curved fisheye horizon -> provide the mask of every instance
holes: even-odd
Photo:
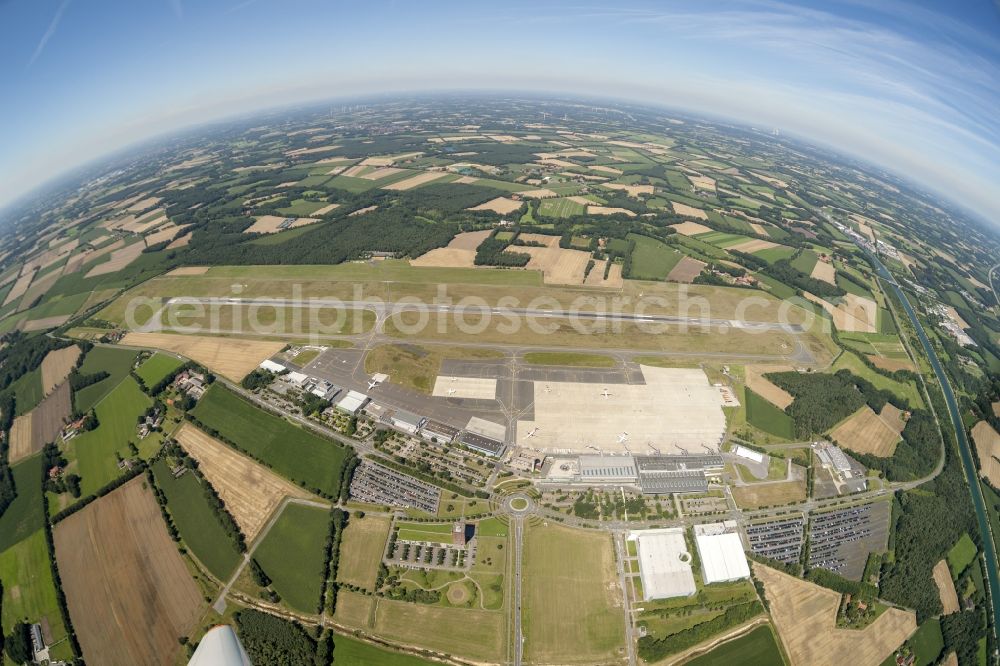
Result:
[[[457,2],[274,0],[0,0],[0,410],[0,661],[24,666],[1000,666],[1000,1],[808,0]]]
[[[68,0],[56,3],[11,2],[4,6],[4,68],[0,84],[12,97],[31,101],[6,107],[0,131],[6,149],[0,160],[0,207],[4,207],[69,169],[141,141],[212,120],[326,99],[439,90],[505,90],[616,99],[653,104],[786,132],[892,171],[993,224],[1000,218],[996,189],[1000,128],[995,110],[1000,103],[1000,15],[993,3],[962,2],[947,12],[928,4],[729,2],[707,8],[691,5],[552,3],[539,7],[508,3],[502,10],[438,2],[418,9],[395,3],[341,4],[299,3],[293,12],[273,2],[227,2],[82,5]],[[486,28],[499,34],[514,34],[523,48],[485,48],[477,35]],[[423,22],[448,36],[446,41],[427,40],[410,49],[409,26]]]

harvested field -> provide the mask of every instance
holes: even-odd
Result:
[[[671,201],[671,206],[676,214],[703,220],[707,220],[707,215],[706,211],[679,202]],[[671,225],[680,233],[691,235],[712,231],[710,228],[694,223],[686,222],[678,225]],[[691,224],[692,231],[681,228]],[[699,230],[693,231],[696,226]]]
[[[540,165],[564,169],[577,167],[578,165],[569,161],[551,158],[538,159]]]
[[[840,664],[849,663],[855,666],[878,666],[917,629],[914,613],[890,608],[863,630],[836,629],[836,615],[842,598],[839,593],[793,577],[757,563],[752,563],[754,573],[763,584],[775,625],[792,664]]]
[[[390,520],[387,516],[366,515],[362,520],[352,516],[344,532],[337,575],[338,582],[356,585],[365,589],[373,589],[378,575],[378,565],[385,549],[390,527]]]
[[[159,197],[152,196],[138,201],[127,207],[126,211],[134,213],[135,212],[141,212],[150,209],[158,204],[162,199]]]
[[[755,233],[762,236],[769,236],[767,229],[759,223],[748,223],[754,232]],[[816,277],[815,275],[812,277]]]
[[[362,174],[357,178],[363,178],[366,180],[381,180],[390,176],[392,176],[398,173],[403,173],[407,169],[398,169],[394,167],[380,167],[368,173]]]
[[[830,436],[840,446],[855,452],[883,457],[888,457],[892,455],[900,438],[899,433],[882,420],[871,408],[866,405],[831,431]]]
[[[419,186],[441,178],[449,174],[443,172],[424,172],[408,178],[385,186],[382,189],[397,191],[403,191],[412,189]]]
[[[906,421],[905,414],[902,410],[887,402],[879,414],[880,418],[891,428],[898,433],[901,433],[905,427]]]
[[[761,239],[752,239],[728,247],[727,249],[731,251],[738,251],[747,253],[751,253],[776,247],[779,247],[779,244],[769,241]]]
[[[362,215],[375,210],[379,207],[376,205],[372,205],[355,210],[348,214],[349,217],[353,217]]]
[[[457,234],[446,247],[434,249],[409,262],[413,266],[436,267],[474,267],[474,260],[477,247],[491,234],[491,230],[475,231]]]
[[[623,285],[622,270],[622,264],[612,263],[606,280],[604,276],[607,262],[597,262],[584,282],[587,286],[610,287],[619,287]]]
[[[175,433],[177,441],[199,464],[199,469],[216,491],[243,532],[248,542],[255,538],[271,515],[285,497],[312,498],[309,493],[279,476],[225,444],[211,437],[193,425],[186,423]]]
[[[933,575],[934,581],[938,589],[939,596],[943,607],[942,614],[945,615],[960,611],[959,601],[958,597],[948,563],[946,559],[942,559],[933,567]]]
[[[79,358],[81,351],[75,344],[61,349],[49,352],[43,360],[41,366],[41,372],[43,393],[47,395],[67,377]]]
[[[334,203],[323,207],[317,210],[312,213],[313,216],[320,217],[338,208],[341,204]]]
[[[623,191],[632,197],[638,198],[640,194],[648,194],[652,195],[654,193],[654,189],[652,185],[630,185],[618,183],[604,183],[603,187],[610,189]]]
[[[424,154],[421,152],[411,152],[396,156],[374,157],[369,157],[361,161],[360,164],[367,166],[384,167],[389,166],[395,163]]]
[[[11,432],[11,446],[9,454],[11,464],[42,450],[45,444],[57,440],[62,427],[72,413],[72,397],[69,382],[63,382],[34,408],[31,412],[15,419]]]
[[[518,192],[521,196],[525,197],[541,199],[557,197],[557,193],[551,190],[542,188],[542,189],[529,190]]]
[[[10,434],[9,463],[13,465],[20,460],[29,456],[34,452],[32,446],[32,415],[29,413],[15,418],[11,427]]]
[[[483,230],[481,231],[467,232],[458,234],[452,239],[446,247],[449,249],[458,249],[475,251],[482,242],[491,235],[491,230]]]
[[[192,236],[191,232],[175,240],[168,245],[166,249],[175,249],[186,246],[190,243]]]
[[[811,277],[824,281],[832,285],[836,285],[836,270],[833,264],[821,260],[816,262],[811,273]]]
[[[350,167],[343,171],[341,175],[348,177],[358,177],[362,173],[366,171],[369,167],[359,164]]]
[[[883,356],[867,355],[867,357],[878,368],[892,372],[899,370],[906,370],[915,371],[915,367],[911,361],[907,359],[896,359]]]
[[[519,210],[523,204],[523,202],[503,197],[499,197],[482,204],[469,208],[469,210],[487,210],[495,212],[501,215],[505,215]]]
[[[759,395],[783,410],[789,406],[794,400],[793,396],[768,380],[763,375],[770,373],[785,372],[793,370],[792,366],[768,365],[749,365],[745,367],[746,379],[746,386]]]
[[[32,282],[21,299],[19,309],[26,309],[45,295],[60,277],[60,271],[56,269],[41,277]]]
[[[702,269],[706,266],[705,262],[700,261],[687,256],[683,256],[666,277],[668,281],[687,283],[692,283],[695,278],[701,273]]]
[[[289,218],[281,216],[270,215],[266,215],[255,218],[255,223],[243,231],[243,233],[274,233],[315,223],[320,220],[313,218],[295,218],[295,221],[288,226],[283,228],[279,228],[282,223]]]
[[[837,329],[846,332],[877,333],[877,305],[869,299],[857,296],[853,294],[847,294],[844,298],[844,303],[838,306],[831,303],[808,292],[804,292],[805,298],[820,305],[830,314]]]
[[[22,297],[27,290],[33,279],[36,271],[32,270],[21,275],[7,294],[2,306],[7,305]]]
[[[980,421],[973,427],[971,431],[980,463],[980,475],[988,479],[994,487],[1000,487],[1000,436],[987,421]]]
[[[185,266],[174,269],[167,274],[166,277],[200,276],[206,274],[209,270],[210,267],[206,266]]]
[[[554,247],[518,247],[516,251],[528,254],[532,257],[526,267],[530,270],[540,270],[543,274],[543,279],[546,284],[563,284],[580,285],[584,283],[584,272],[587,264],[591,257],[590,252]],[[602,286],[621,286],[620,277],[617,285],[613,284],[609,275],[609,281],[603,281],[603,271],[600,275]],[[598,269],[594,268],[592,273]]]
[[[130,245],[113,251],[108,261],[93,267],[86,275],[87,278],[103,275],[116,272],[126,267],[141,255],[146,244],[139,242]]]
[[[147,247],[160,243],[171,240],[185,229],[189,228],[189,224],[182,227],[171,224],[171,225],[162,227],[153,233],[145,237]]]
[[[129,332],[121,341],[122,345],[160,349],[181,354],[203,365],[207,368],[234,381],[238,381],[259,365],[260,362],[281,350],[285,345],[280,342],[251,340],[231,338],[155,333],[145,333]]]
[[[441,267],[474,268],[475,250],[469,250],[453,249],[447,248],[438,248],[431,250],[417,258],[409,261],[411,266],[420,267]]]
[[[589,205],[587,210],[589,214],[608,215],[623,214],[629,217],[635,217],[636,213],[627,209],[614,207],[610,207]]]
[[[697,189],[712,190],[713,192],[716,188],[716,181],[708,176],[687,174],[687,177],[692,184]]]
[[[88,662],[96,664],[155,664],[172,663],[178,658],[182,647],[177,638],[191,634],[202,612],[204,604],[201,592],[189,575],[186,564],[168,534],[156,502],[144,477],[135,479],[60,522],[54,527],[53,534],[62,585],[76,632]]]
[[[669,225],[679,233],[688,236],[697,236],[702,234],[709,233],[713,231],[710,227],[694,222],[687,221],[679,224]],[[708,219],[704,215],[701,219]],[[699,209],[691,209],[695,211]]]
[[[68,321],[71,315],[57,315],[40,319],[26,320],[19,329],[25,332],[30,332],[49,329],[57,327]]]
[[[621,175],[623,172],[619,169],[612,167],[600,165],[586,167],[593,171],[616,175]]]

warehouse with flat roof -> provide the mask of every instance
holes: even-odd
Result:
[[[751,577],[749,567],[735,522],[727,521],[723,523],[715,523],[695,526],[695,538],[702,567],[703,577],[705,584],[734,581]]]
[[[688,551],[684,527],[631,531],[626,539],[635,541],[640,567],[640,575],[645,600],[692,596],[697,591],[691,564],[691,555]]]

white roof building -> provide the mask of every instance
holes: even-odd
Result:
[[[300,372],[294,371],[290,371],[286,376],[287,380],[294,383],[298,385],[302,385],[310,378],[305,374]]]
[[[282,365],[269,359],[266,359],[260,363],[259,367],[270,372],[275,373],[279,373],[285,371],[285,366]]]
[[[759,464],[763,462],[764,458],[762,453],[749,449],[738,444],[732,452],[737,456],[749,460]]]
[[[359,392],[351,390],[341,400],[336,403],[336,408],[351,415],[355,415],[365,404],[368,400],[368,396]]]
[[[705,531],[717,533],[702,533],[696,528],[696,541],[702,567],[703,577],[705,584],[720,582],[725,582],[749,578],[750,572],[740,536],[737,532],[728,532],[720,533],[711,529],[722,524],[704,526],[710,528]]]
[[[643,591],[645,600],[690,596],[696,593],[696,586],[691,565],[691,556],[688,550],[683,527],[634,531],[627,538],[636,542]]]

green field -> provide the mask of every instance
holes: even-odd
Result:
[[[56,592],[51,573],[48,550],[43,530],[39,529],[25,539],[0,553],[0,579],[3,583],[2,614],[2,627],[5,635],[9,633],[16,622],[23,619],[33,623],[44,618],[48,621],[53,638],[57,643],[67,635],[56,599]],[[68,642],[56,647],[52,656],[58,659],[69,659],[71,655]]]
[[[165,459],[161,459],[154,464],[152,469],[158,486],[166,497],[170,513],[182,538],[196,558],[219,580],[227,580],[239,561],[240,554],[234,542],[225,531],[205,497],[203,489],[196,475],[190,471],[178,478],[174,478]]]
[[[617,366],[617,362],[614,358],[598,354],[567,352],[530,352],[524,354],[523,361],[527,364],[581,367],[599,367],[608,368]]]
[[[948,563],[952,573],[953,577],[957,578],[975,559],[978,552],[975,544],[970,537],[968,533],[963,533],[961,537],[949,551],[947,555]]]
[[[451,523],[444,524],[430,523],[415,523],[399,522],[395,525],[398,529],[397,536],[399,540],[431,542],[451,544],[452,540],[451,533],[452,527]]]
[[[316,202],[303,199],[297,199],[287,207],[278,209],[278,212],[289,217],[309,217],[312,213],[328,205],[326,202]]]
[[[385,549],[390,527],[389,517],[369,514],[360,519],[353,512],[343,532],[337,576],[338,582],[352,584],[368,590],[373,590],[377,576],[379,563]]]
[[[277,417],[260,410],[223,387],[215,385],[209,389],[192,412],[200,422],[234,442],[237,446],[263,462],[274,471],[311,490],[315,489],[329,496],[336,496],[339,492],[341,470],[346,454],[344,447],[332,441],[324,439]]]
[[[613,583],[616,579],[613,550],[610,535],[602,532],[571,529],[551,524],[547,526],[529,525],[526,530],[523,560],[524,585],[523,589],[522,618],[525,636],[525,659],[534,663],[588,664],[616,661],[625,641],[619,598]]]
[[[751,425],[765,432],[787,439],[794,439],[794,423],[791,417],[776,406],[754,392],[750,388],[745,388],[745,400],[747,420]]]
[[[806,275],[810,275],[818,260],[818,255],[814,252],[810,250],[804,250],[799,256],[792,260],[791,264],[797,270]]]
[[[855,354],[846,352],[841,354],[830,368],[829,372],[834,373],[844,368],[849,369],[852,373],[869,381],[878,389],[885,389],[908,401],[911,407],[920,408],[924,404],[918,388],[914,382],[900,382],[878,373],[868,367]]]
[[[139,366],[136,370],[136,374],[140,377],[147,388],[152,388],[183,365],[183,361],[169,355],[157,352]]]
[[[944,647],[943,637],[940,622],[936,617],[924,622],[911,637],[908,641],[912,648],[915,657],[914,666],[929,666],[936,663]]]
[[[116,452],[124,457],[129,456],[128,441],[139,442],[136,430],[137,419],[152,403],[151,399],[143,392],[133,378],[127,376],[113,391],[96,406],[96,413],[99,424],[97,429],[83,433],[72,439],[67,452],[67,457],[75,457],[78,462],[78,473],[81,478],[82,496],[90,495],[122,474],[117,461]]]
[[[635,234],[629,234],[628,239],[635,241],[635,248],[632,254],[632,261],[630,277],[634,279],[657,280],[663,280],[683,257],[683,254],[669,247],[660,241],[646,236]]]
[[[87,354],[79,371],[81,375],[89,375],[103,370],[111,375],[108,378],[75,392],[74,401],[76,409],[83,411],[87,411],[113,390],[130,371],[137,354],[136,350],[110,347],[95,347]]]
[[[729,233],[718,231],[707,232],[696,236],[698,240],[725,249],[742,243],[751,240],[749,237],[737,234]]]
[[[41,368],[37,368],[23,375],[10,385],[8,390],[13,392],[15,399],[15,415],[22,415],[31,411],[44,398],[43,389],[41,381]]]
[[[583,215],[585,211],[584,205],[566,198],[554,198],[552,199],[546,199],[541,201],[538,212],[541,216],[564,218],[569,217]]]
[[[782,246],[760,250],[753,253],[755,256],[770,263],[774,263],[781,260],[790,258],[795,252],[792,248],[783,246]]]
[[[429,661],[416,656],[391,651],[342,635],[336,635],[334,641],[335,645],[334,656],[335,662],[340,666],[431,666],[438,663]]]
[[[17,493],[16,497],[0,518],[0,551],[3,551],[42,528],[45,520],[43,513],[41,480],[43,471],[41,455],[36,455],[15,465],[11,468]]]
[[[273,588],[291,608],[308,613],[315,612],[319,601],[326,573],[323,568],[324,562],[324,548],[329,529],[330,516],[326,510],[298,504],[288,504],[277,521],[257,548],[253,556],[271,579]]]
[[[707,653],[687,662],[685,666],[727,666],[738,663],[751,664],[755,666],[783,666],[784,661],[770,625],[757,627],[748,633],[736,639],[726,642]]]

